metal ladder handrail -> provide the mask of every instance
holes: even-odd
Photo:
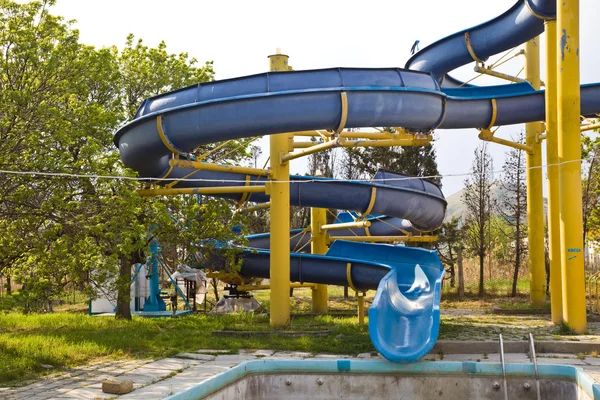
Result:
[[[504,353],[504,348],[502,334],[499,334],[499,344],[500,358],[502,370],[503,378],[503,382],[504,396],[505,400],[508,400],[506,372]]]
[[[540,384],[539,379],[539,373],[536,355],[534,341],[533,337],[531,333],[529,333],[529,338],[530,352],[529,356],[534,365],[534,370],[536,383],[537,399],[537,400],[541,400]]]

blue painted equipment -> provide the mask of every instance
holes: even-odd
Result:
[[[144,304],[144,311],[166,311],[166,304],[160,296],[159,277],[159,244],[156,239],[152,239],[149,246],[150,248],[151,258],[149,262],[150,270],[150,283],[149,287],[150,291],[149,295]]]

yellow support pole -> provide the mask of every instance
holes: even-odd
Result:
[[[327,242],[327,234],[320,229],[327,223],[326,213],[326,209],[320,208],[311,208],[311,232],[312,236],[311,249],[311,254],[324,254],[328,251]],[[312,311],[316,314],[326,314],[328,311],[328,300],[327,285],[323,284],[316,284],[312,291]]]
[[[320,226],[321,231],[325,232],[326,231],[338,230],[347,229],[353,229],[367,228],[371,226],[371,222],[366,220],[360,220],[358,221],[345,223],[329,224],[324,224]]]
[[[201,170],[215,171],[222,172],[229,172],[262,176],[268,175],[271,171],[257,168],[245,167],[229,165],[222,165],[211,163],[178,159],[173,159],[169,161],[169,165],[174,167],[189,168]]]
[[[578,333],[585,333],[587,329],[585,295],[585,284],[582,211],[581,166],[580,111],[579,10],[579,0],[563,0],[557,3],[557,52],[558,56],[557,71],[557,87],[558,109],[557,113],[560,200],[560,220],[563,316],[564,322]]]
[[[365,324],[364,317],[365,314],[364,309],[364,299],[365,293],[359,293],[361,292],[357,293],[358,299],[358,319],[359,325],[363,325]]]
[[[510,147],[525,151],[530,154],[534,153],[533,152],[533,147],[523,144],[503,139],[494,136],[494,132],[493,132],[488,129],[483,129],[478,136],[480,140],[491,142]]]
[[[560,231],[558,165],[557,105],[556,72],[556,21],[552,20],[545,21],[547,83],[545,93],[546,121],[546,142],[547,150],[546,154],[547,170],[548,205],[548,228],[550,271],[551,315],[554,324],[560,324],[562,320],[562,288],[560,250]]]
[[[241,291],[250,291],[267,290],[271,289],[271,285],[267,284],[265,285],[239,285],[238,284],[237,289]],[[310,283],[290,283],[290,288],[314,288],[316,284]]]
[[[513,82],[526,82],[526,80],[524,79],[513,76],[495,71],[488,67],[484,67],[477,65],[474,67],[474,71],[483,74],[510,81]]]
[[[254,186],[230,186],[214,187],[192,188],[166,188],[144,189],[139,189],[138,194],[143,197],[157,196],[162,195],[183,195],[195,194],[214,195],[225,194],[248,193],[268,193],[267,185],[258,185]]]
[[[438,236],[428,235],[422,235],[384,236],[338,236],[328,235],[327,238],[328,242],[332,242],[336,240],[341,240],[357,242],[426,242],[430,243],[438,240]]]
[[[581,126],[580,131],[583,132],[591,130],[594,130],[600,128],[600,123],[595,123],[593,124],[592,124]]]
[[[270,199],[270,282],[271,287],[270,296],[270,326],[275,327],[284,327],[289,325],[290,321],[290,257],[289,253],[290,233],[290,225],[289,221],[290,207],[289,163],[282,160],[283,156],[288,154],[293,147],[293,135],[288,133],[270,135],[271,188]],[[288,56],[281,54],[269,55],[270,71],[288,71]]]
[[[529,258],[530,290],[530,298],[532,303],[537,306],[542,306],[546,303],[545,286],[545,260],[544,237],[543,191],[541,143],[538,138],[541,131],[541,122],[526,123],[526,145],[533,149],[532,154],[528,153],[526,158],[527,172],[527,201]],[[526,60],[525,67],[527,79],[537,91],[540,87],[540,54],[538,37],[526,42],[525,49]]]

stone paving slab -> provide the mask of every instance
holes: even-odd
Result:
[[[138,388],[147,385],[165,378],[173,373],[177,373],[175,371],[171,370],[164,369],[164,370],[141,367],[129,373],[119,376],[124,379],[133,380],[134,387]]]
[[[224,350],[206,349],[198,349],[200,350],[196,350],[195,353],[210,354],[228,354],[232,352],[229,350]]]
[[[276,352],[273,350],[265,350],[263,349],[259,350],[247,349],[243,349],[239,351],[239,354],[244,354],[251,355],[255,357],[265,357],[273,355]]]
[[[214,355],[203,354],[197,353],[180,353],[175,356],[176,358],[189,359],[204,361],[211,361],[215,360],[216,356]]]
[[[192,377],[182,377],[178,375],[164,380],[155,384],[145,387],[123,396],[120,396],[119,399],[128,400],[145,400],[165,397],[193,386],[215,375],[213,374],[207,374],[205,375],[199,375]]]
[[[189,367],[193,361],[179,358],[166,358],[161,360],[155,361],[144,365],[140,368],[149,369],[168,370],[173,371]]]
[[[215,359],[214,361],[219,362],[233,362],[237,364],[238,364],[244,361],[256,359],[256,357],[252,355],[246,355],[238,354],[236,355],[218,355]]]

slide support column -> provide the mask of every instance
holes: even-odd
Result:
[[[311,236],[312,234],[311,251],[312,254],[324,254],[328,251],[327,242],[327,236],[326,232],[321,231],[321,226],[327,224],[326,209],[320,208],[311,208]],[[312,311],[316,314],[326,314],[328,311],[328,300],[327,285],[323,284],[316,284],[312,291]]]
[[[586,301],[583,237],[581,172],[580,105],[579,14],[579,0],[562,0],[557,2],[557,52],[558,56],[557,73],[557,85],[558,111],[557,115],[558,131],[559,180],[560,194],[560,219],[563,319],[566,324],[576,332],[581,334],[587,331],[586,312]]]
[[[546,118],[546,155],[548,199],[548,212],[547,210],[550,273],[551,317],[554,324],[560,325],[563,319],[562,306],[562,274],[561,270],[559,198],[558,163],[557,103],[557,71],[557,67],[556,21],[548,19],[545,23],[546,53],[546,75],[545,96]]]
[[[543,209],[542,152],[539,136],[541,132],[541,122],[536,122],[526,123],[526,144],[534,149],[532,154],[527,154],[526,162],[527,168],[526,178],[527,184],[528,243],[529,249],[530,297],[532,303],[537,306],[542,306],[546,303],[545,278],[544,220]],[[526,61],[525,66],[526,78],[537,91],[540,87],[540,61],[539,38],[534,38],[526,43],[525,48]]]
[[[288,326],[290,322],[290,256],[289,252],[290,246],[290,204],[289,163],[281,161],[283,155],[289,153],[293,147],[293,136],[287,133],[270,135],[270,161],[272,176],[270,183],[270,288],[270,325],[275,328]],[[289,57],[278,52],[277,54],[269,56],[270,71],[286,71]]]

